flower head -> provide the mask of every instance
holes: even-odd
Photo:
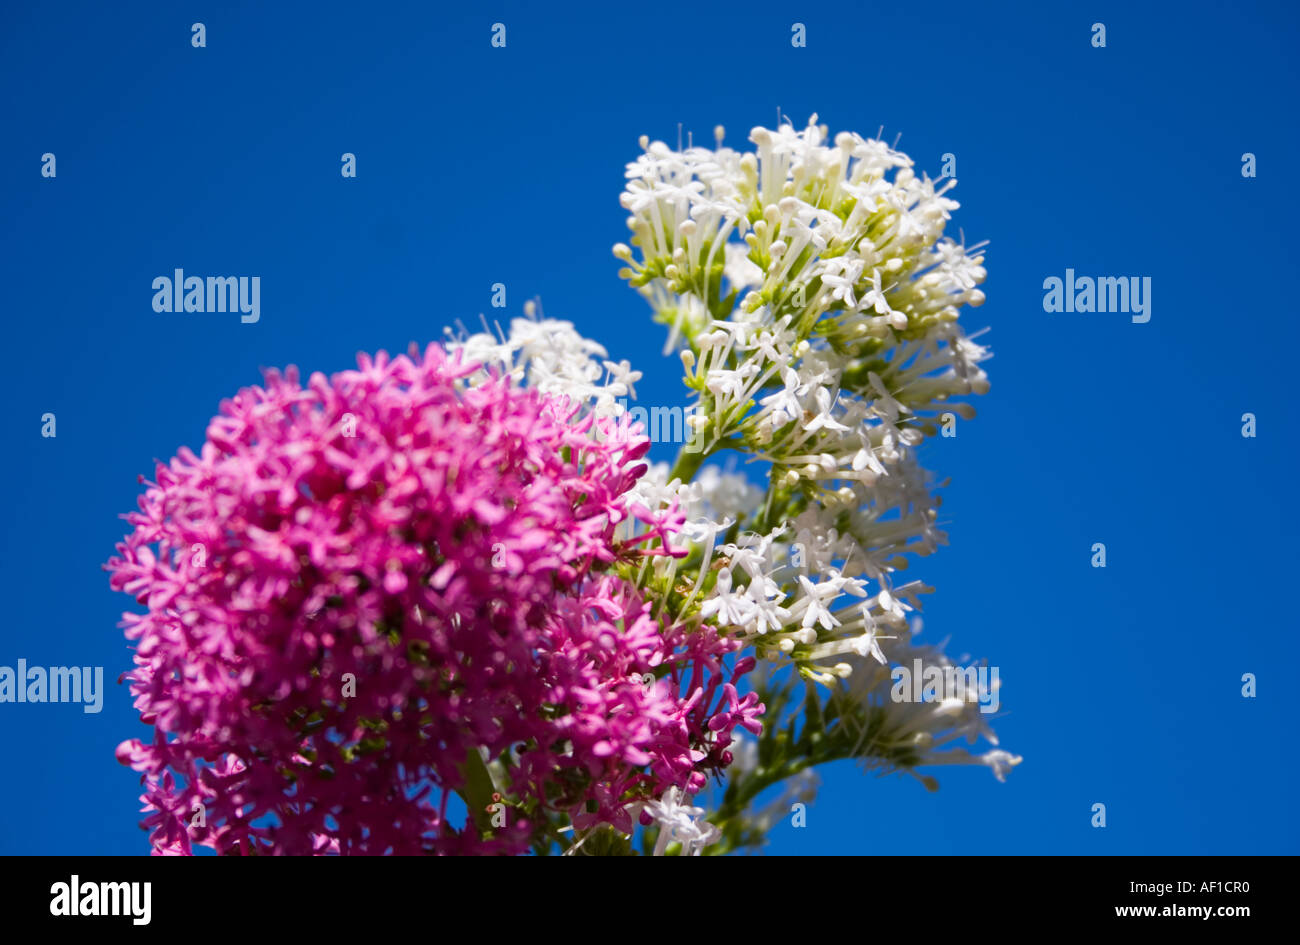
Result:
[[[225,852],[516,852],[527,847],[533,818],[552,805],[556,771],[572,768],[580,776],[566,780],[574,805],[606,791],[611,818],[642,765],[665,783],[685,785],[703,778],[696,764],[708,759],[707,717],[692,730],[691,704],[668,685],[644,690],[634,675],[675,668],[674,648],[616,578],[598,575],[615,563],[647,553],[615,538],[616,528],[631,515],[623,496],[643,472],[648,441],[623,421],[598,417],[571,400],[517,387],[431,345],[422,355],[361,357],[358,369],[301,383],[293,368],[224,402],[198,454],[186,449],[157,471],[128,521],[133,529],[108,565],[112,584],[147,608],[124,619],[137,651],[130,689],[154,740],[124,742],[118,757],[143,774],[155,852],[187,852],[194,842]],[[497,758],[524,747],[515,809],[526,812],[498,830],[447,822],[448,793],[465,789],[471,756]],[[646,517],[651,534],[664,522]]]

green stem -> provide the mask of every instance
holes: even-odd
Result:
[[[674,479],[680,479],[681,482],[686,483],[691,481],[706,457],[705,451],[688,452],[684,446],[678,456],[668,476],[670,482]]]

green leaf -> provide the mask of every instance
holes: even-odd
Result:
[[[491,814],[487,809],[493,802],[493,794],[499,792],[483,759],[477,750],[470,750],[461,768],[464,784],[460,792],[474,818],[476,824],[481,832],[491,831]]]

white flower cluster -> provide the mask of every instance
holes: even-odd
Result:
[[[485,331],[449,341],[446,346],[449,351],[462,351],[465,360],[499,370],[509,375],[515,384],[525,384],[545,394],[564,397],[581,404],[600,417],[619,416],[625,411],[619,400],[635,394],[633,384],[642,377],[641,372],[632,370],[628,361],[612,362],[602,345],[579,334],[571,322],[537,318],[534,303],[524,305],[527,317],[512,319],[509,334],[497,336]]]
[[[645,803],[644,808],[658,825],[660,830],[652,856],[662,856],[671,841],[682,844],[681,856],[699,856],[704,848],[720,838],[721,833],[716,826],[703,819],[706,812],[703,808],[690,805],[680,791],[676,787],[668,789],[660,799]]]
[[[654,583],[678,620],[710,622],[752,644],[760,655],[793,662],[805,678],[829,685],[854,676],[853,690],[865,699],[882,671],[887,680],[890,646],[911,653],[908,618],[928,586],[894,580],[912,555],[926,556],[945,542],[928,473],[916,462],[915,447],[938,429],[975,416],[971,406],[951,398],[985,393],[990,385],[980,365],[990,354],[956,323],[960,307],[982,305],[983,255],[943,235],[956,202],[945,195],[956,181],[935,182],[913,172],[911,159],[880,141],[841,132],[830,147],[815,115],[807,128],[753,129],[754,152],[741,153],[722,146],[680,150],[642,138],[643,154],[628,166],[622,204],[630,213],[631,245],[614,246],[624,277],[645,296],[681,351],[686,383],[699,398],[689,421],[705,445],[694,457],[684,455],[671,472],[651,471],[638,494],[647,505],[677,503],[686,510],[690,556],[656,560]],[[888,710],[918,715],[895,721],[899,739],[924,733],[935,746],[972,731],[991,737],[978,712],[964,706],[959,719],[927,706]],[[708,466],[691,482],[702,461],[728,448],[770,466],[766,492],[727,480]],[[983,757],[999,774],[1007,760],[996,753]]]
[[[869,768],[888,764],[910,772],[932,790],[938,786],[933,778],[919,776],[914,768],[956,764],[984,764],[1000,782],[1022,758],[997,748],[978,755],[952,744],[960,740],[972,745],[982,738],[996,747],[999,739],[989,726],[975,690],[930,701],[895,700],[891,694],[897,683],[891,674],[890,664],[910,666],[917,660],[926,669],[934,667],[941,673],[955,666],[938,646],[918,645],[911,639],[920,628],[918,619],[905,635],[884,644],[887,664],[856,658],[847,685],[835,696],[855,710],[845,714],[859,743],[854,753]]]
[[[834,339],[848,345],[898,332],[916,334],[934,325],[955,321],[961,304],[982,304],[983,259],[943,236],[944,225],[958,204],[944,195],[956,181],[939,185],[913,173],[911,159],[881,142],[842,132],[828,148],[814,118],[806,130],[755,128],[750,136],[758,151],[742,154],[720,145],[715,151],[697,146],[680,152],[643,138],[644,154],[629,166],[622,205],[632,213],[628,223],[642,258],[635,261],[632,250],[620,244],[614,251],[629,267],[625,275],[648,296],[657,312],[670,312],[674,331],[692,338],[709,330],[709,319],[730,314],[732,298],[721,291],[746,292],[740,307],[749,314],[768,306],[772,325],[790,314],[794,331],[804,338],[812,321],[834,312]]]
[[[623,243],[613,251],[629,265],[621,272],[649,299],[659,318],[672,326],[671,340],[683,340],[688,384],[700,394],[702,409],[692,421],[719,444],[738,436],[760,457],[779,465],[785,475],[819,482],[856,481],[871,485],[906,447],[917,444],[930,419],[945,412],[973,417],[970,407],[948,405],[949,397],[987,391],[988,381],[978,363],[989,355],[955,325],[960,306],[982,304],[983,256],[942,236],[945,223],[958,203],[942,195],[956,182],[936,184],[913,174],[910,159],[878,141],[843,132],[830,148],[820,144],[825,132],[814,123],[803,131],[756,129],[750,134],[758,153],[694,147],[679,153],[656,141],[630,166],[623,201],[640,259]]]

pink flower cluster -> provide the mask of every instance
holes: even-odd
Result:
[[[108,563],[113,587],[132,595],[148,612],[125,615],[126,635],[137,643],[131,690],[153,740],[123,742],[117,757],[141,773],[154,853],[185,854],[197,843],[224,853],[518,853],[537,841],[550,812],[565,812],[578,827],[604,821],[628,829],[635,804],[673,786],[694,789],[731,758],[726,749],[736,725],[757,730],[762,707],[752,694],[740,699],[734,684],[753,662],[721,665],[735,644],[705,633],[660,628],[634,590],[608,572],[611,563],[665,550],[675,521],[636,509],[642,532],[636,541],[617,541],[626,493],[642,472],[649,441],[623,421],[597,420],[572,405],[494,379],[474,387],[465,380],[475,369],[431,345],[423,355],[360,357],[358,370],[311,377],[304,388],[292,368],[222,403],[198,455],[187,449],[157,471],[128,522],[135,528]],[[481,749],[492,759],[512,815],[488,828],[476,809],[456,828],[447,808],[452,791],[471,798],[468,758]]]
[[[758,735],[763,708],[754,692],[740,698],[734,683],[756,664],[752,655],[736,661],[728,680],[722,660],[741,645],[707,627],[688,633],[675,629],[665,635],[651,615],[651,606],[616,578],[604,578],[577,594],[557,598],[540,653],[540,671],[550,686],[543,702],[559,711],[548,737],[572,748],[559,756],[543,743],[519,756],[519,778],[539,797],[553,780],[565,784],[567,772],[579,773],[580,792],[557,799],[560,806],[570,807],[571,822],[580,829],[605,821],[628,834],[633,828],[628,798],[653,799],[672,786],[698,793],[707,783],[707,772],[720,770],[733,760],[727,748],[738,725]]]

